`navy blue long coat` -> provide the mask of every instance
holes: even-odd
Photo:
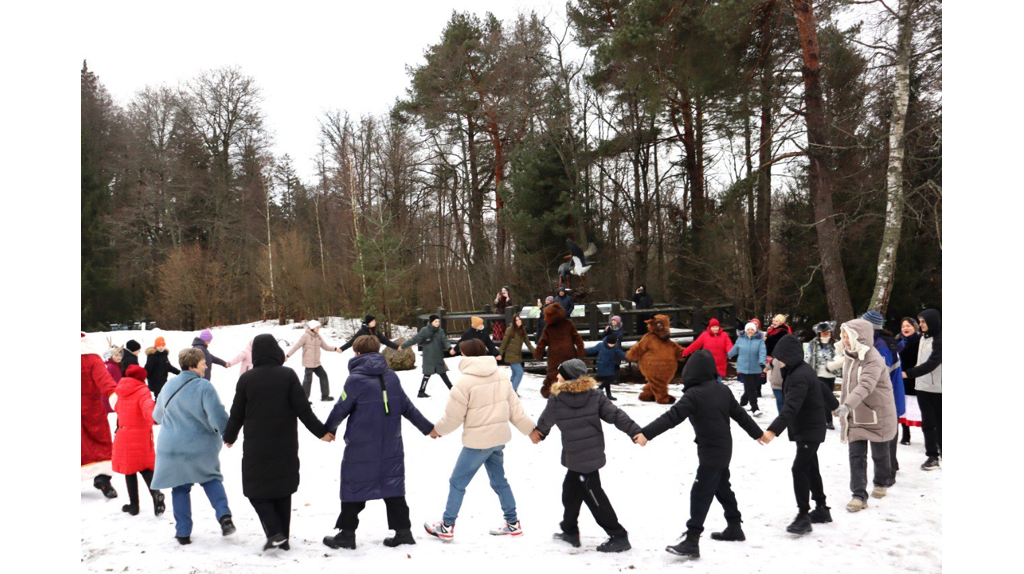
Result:
[[[367,353],[356,356],[349,361],[349,374],[342,394],[325,423],[330,433],[335,433],[343,420],[349,419],[344,436],[345,448],[341,466],[341,482],[340,497],[344,503],[405,496],[404,448],[401,430],[403,417],[408,419],[422,434],[428,435],[434,426],[413,405],[402,388],[397,374],[389,369],[385,358],[380,353]],[[380,381],[382,375],[387,393],[387,413]]]

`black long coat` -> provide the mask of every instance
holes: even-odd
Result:
[[[731,460],[732,448],[732,437],[730,419],[735,420],[750,437],[756,439],[762,437],[763,431],[740,406],[727,386],[717,381],[718,372],[714,356],[705,348],[694,353],[687,361],[682,372],[683,396],[666,412],[643,428],[642,433],[649,440],[689,419],[693,427],[700,465],[713,468],[727,468]]]
[[[146,362],[144,367],[147,372],[147,382],[150,389],[156,397],[158,396],[168,377],[169,373],[180,374],[180,370],[174,367],[170,362],[168,357],[169,353],[166,349],[163,352],[157,351],[155,347],[146,348]]]
[[[783,378],[783,407],[777,418],[769,425],[769,429],[776,435],[788,428],[789,440],[794,441],[823,442],[826,436],[825,421],[826,407],[830,412],[840,406],[831,389],[818,378],[815,371],[804,361],[802,344],[795,336],[788,334],[781,338],[775,348],[774,358],[783,362],[785,366],[781,371]]]
[[[367,324],[363,323],[360,328],[349,341],[340,347],[340,351],[345,351],[352,347],[355,340],[359,337],[364,335],[376,337],[382,346],[388,347],[395,350],[399,350],[399,346],[388,338],[382,333],[378,332],[376,327],[371,328]]]
[[[273,336],[265,334],[256,336],[253,343],[253,368],[240,376],[223,437],[225,443],[232,444],[236,441],[240,430],[244,427],[242,469],[243,494],[250,498],[269,499],[286,497],[296,492],[299,484],[299,469],[297,419],[314,435],[321,439],[328,430],[314,414],[294,370],[283,366],[284,353]]]

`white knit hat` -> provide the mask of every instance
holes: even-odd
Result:
[[[315,320],[309,320],[307,324],[309,329],[312,330],[317,329],[315,328],[321,327],[321,323],[319,321]]]
[[[759,330],[758,329],[756,324],[752,322],[748,322],[744,327],[744,331],[751,329],[752,329],[756,332],[755,333]]]

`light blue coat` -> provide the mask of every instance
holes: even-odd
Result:
[[[765,343],[761,333],[756,333],[753,338],[747,336],[745,332],[738,337],[734,345],[727,354],[727,358],[736,358],[737,362],[736,367],[738,373],[750,375],[761,374],[766,363],[767,356]]]
[[[164,489],[186,484],[203,483],[213,480],[223,480],[219,462],[219,453],[222,447],[222,434],[226,426],[229,416],[216,391],[210,382],[192,371],[186,370],[167,382],[160,394],[153,413],[154,420],[161,425],[156,448],[156,457],[152,489]]]

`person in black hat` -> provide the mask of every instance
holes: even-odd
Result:
[[[138,357],[141,347],[140,343],[132,339],[127,342],[124,347],[125,351],[122,356],[120,367],[123,376],[125,374],[128,367],[132,365],[139,365]]]
[[[367,314],[364,318],[363,322],[360,328],[350,340],[339,348],[343,352],[351,348],[355,340],[361,336],[371,336],[377,339],[382,345],[395,350],[399,350],[399,346],[383,334],[378,332],[376,327],[377,325],[374,315]]]

